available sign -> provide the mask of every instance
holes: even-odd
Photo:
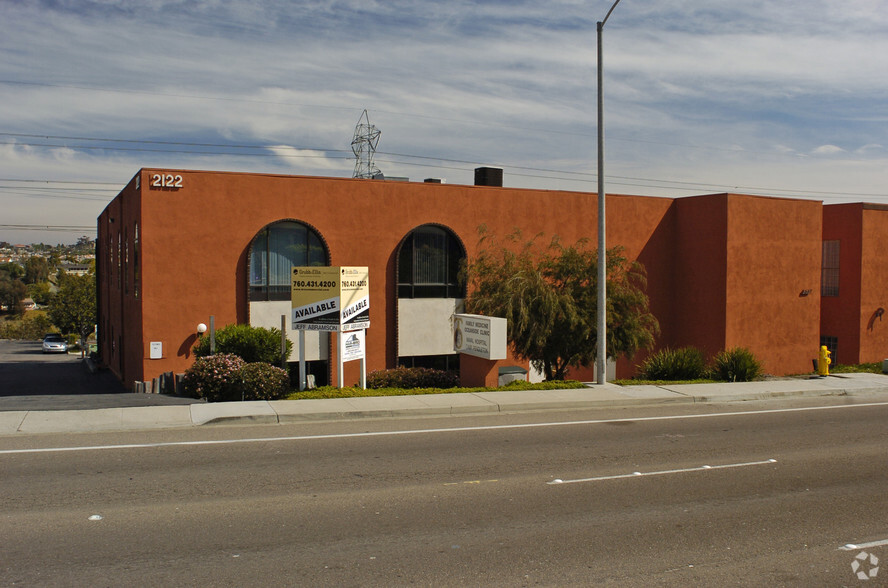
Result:
[[[340,286],[342,309],[340,316],[341,331],[348,331],[366,329],[370,327],[369,314],[369,272],[367,267],[340,267]]]
[[[506,342],[507,320],[503,318],[491,317],[469,314],[455,314],[454,319],[454,351],[491,360],[506,359]]]
[[[293,330],[348,331],[369,328],[369,273],[366,267],[299,267],[292,268],[291,292],[292,308],[291,312],[292,326]]]

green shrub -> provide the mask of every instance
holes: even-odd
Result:
[[[195,398],[203,398],[210,402],[237,399],[241,398],[237,383],[237,373],[245,364],[244,360],[236,355],[228,354],[219,354],[205,357],[198,357],[192,365],[186,371],[184,377],[185,395]]]
[[[286,370],[261,362],[245,364],[236,374],[236,384],[240,391],[240,398],[244,400],[274,400],[286,397],[289,393],[289,376]]]
[[[684,347],[679,349],[664,348],[649,357],[641,366],[639,372],[639,378],[646,380],[694,380],[702,378],[706,371],[705,361],[702,351],[692,347]]]
[[[0,339],[42,340],[46,333],[57,331],[47,316],[45,311],[36,310],[34,311],[28,311],[21,319],[12,319],[8,317],[4,317],[0,318]]]
[[[753,381],[761,375],[762,371],[761,364],[749,350],[745,348],[737,347],[720,352],[715,356],[711,370],[714,379],[731,382],[744,382]]]
[[[458,372],[436,370],[429,368],[414,368],[401,367],[397,368],[374,371],[367,376],[367,389],[390,388],[413,389],[411,388],[450,388],[459,386],[459,376]]]
[[[250,325],[242,325],[232,324],[215,331],[215,354],[233,354],[238,356],[248,363],[262,362],[274,365],[280,364],[281,346],[281,334],[280,330],[273,328],[254,327]],[[195,356],[200,357],[210,356],[209,334],[203,334],[193,349]],[[286,354],[288,359],[292,350],[292,342],[286,341]]]
[[[22,338],[27,339],[42,339],[46,333],[52,332],[54,328],[48,316],[42,311],[31,311],[25,314],[22,323],[23,327]]]

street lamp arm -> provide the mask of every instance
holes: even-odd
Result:
[[[620,0],[616,0],[607,13],[604,19],[598,23],[599,28],[603,28],[603,27],[618,4],[619,4]]]

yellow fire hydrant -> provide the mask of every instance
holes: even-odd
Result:
[[[831,353],[828,349],[826,345],[821,346],[818,363],[818,374],[821,376],[829,376],[829,366],[831,363],[830,357]]]

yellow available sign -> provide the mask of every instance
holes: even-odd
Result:
[[[299,266],[292,269],[291,292],[292,308],[291,313],[293,330],[346,331],[369,328],[369,292],[368,267],[336,267]]]

